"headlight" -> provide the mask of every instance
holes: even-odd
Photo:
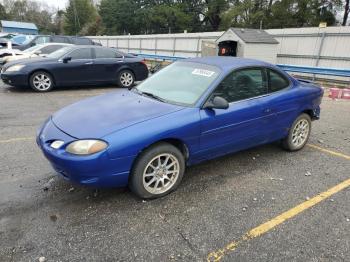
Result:
[[[11,66],[5,70],[7,71],[5,72],[14,72],[19,71],[25,67],[25,65],[13,65],[15,66]]]
[[[88,155],[96,153],[101,151],[107,148],[108,144],[106,142],[99,140],[79,140],[74,142],[73,142],[66,147],[66,151],[72,154],[81,155]]]

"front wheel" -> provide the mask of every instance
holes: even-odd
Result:
[[[309,138],[311,131],[311,120],[310,116],[304,113],[303,113],[295,120],[290,130],[288,135],[282,142],[282,146],[287,150],[292,151],[296,151],[302,149],[306,144]]]
[[[52,79],[51,75],[46,72],[42,71],[39,71],[32,74],[29,80],[30,85],[32,89],[38,92],[46,92],[51,90],[54,86],[53,77]]]
[[[181,181],[185,170],[185,161],[182,153],[175,147],[167,143],[161,143],[153,146],[143,152],[137,160],[133,168],[129,185],[131,189],[135,194],[144,199],[161,197],[169,193],[177,188]]]
[[[118,85],[121,87],[125,88],[129,88],[133,86],[135,81],[135,77],[133,73],[131,71],[127,70],[122,70],[118,75]]]

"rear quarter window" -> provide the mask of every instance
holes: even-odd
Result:
[[[61,43],[69,43],[69,41],[67,37],[59,36],[52,36],[52,42]]]
[[[290,84],[289,80],[284,76],[276,71],[271,69],[268,69],[269,87],[269,93],[276,92],[281,90],[287,88]]]
[[[96,59],[111,58],[121,58],[122,56],[114,50],[113,49],[103,48],[95,48],[95,53]]]
[[[80,45],[91,45],[92,43],[92,41],[90,39],[86,38],[72,38],[73,44]]]

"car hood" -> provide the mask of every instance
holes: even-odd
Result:
[[[13,65],[20,64],[26,65],[30,65],[40,63],[46,62],[44,63],[53,62],[57,61],[57,59],[48,58],[42,57],[36,57],[26,58],[20,57],[20,59],[18,60],[12,61],[6,64],[7,65],[3,67],[6,68],[7,68]]]
[[[87,99],[63,108],[52,116],[53,123],[62,131],[71,136],[79,139],[88,138],[101,138],[107,135],[135,124],[178,111],[184,107],[165,103],[143,96],[137,94],[132,91],[117,91],[107,94]]]

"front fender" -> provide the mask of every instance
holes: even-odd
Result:
[[[200,120],[199,109],[197,108],[188,108],[163,116],[142,122],[128,127],[106,136],[103,139],[109,143],[108,153],[111,159],[138,155],[143,150],[156,142],[168,139],[176,139],[182,141],[187,147],[190,154],[199,150]]]

